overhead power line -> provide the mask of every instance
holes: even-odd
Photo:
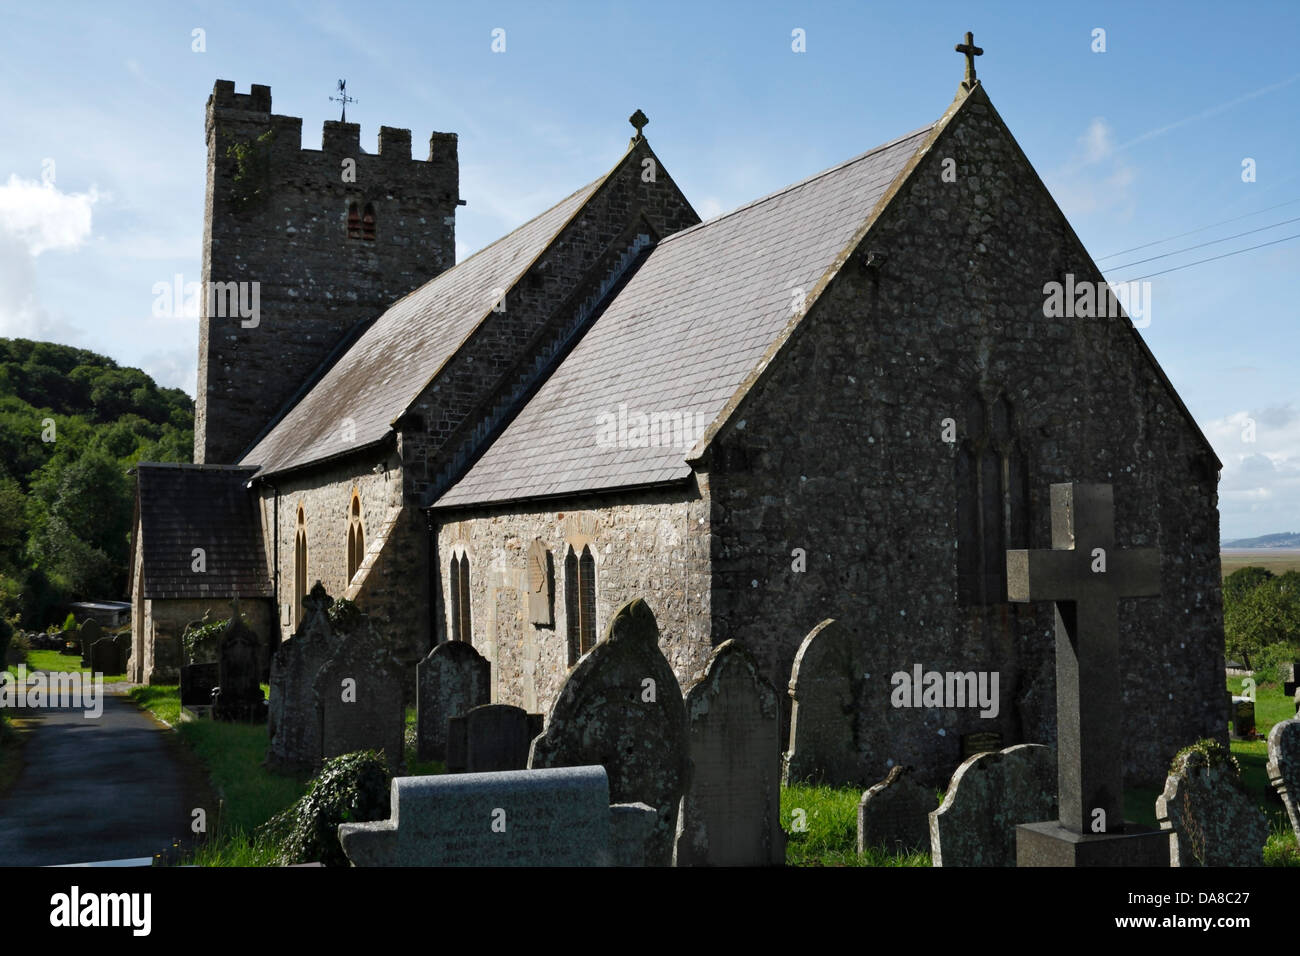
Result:
[[[1297,217],[1266,226],[1246,231],[1235,235],[1209,241],[1186,247],[1163,254],[1154,256],[1113,267],[1108,267],[1107,271],[1121,269],[1177,255],[1200,248],[1264,231],[1291,223],[1300,222],[1300,217]]]
[[[1291,200],[1235,217],[1227,219],[1178,234],[1125,249],[1118,252],[1095,258],[1093,262],[1099,262],[1122,255],[1191,235],[1213,228],[1279,208],[1300,202],[1300,198]]]
[[[1177,266],[1158,272],[1124,280],[1121,282],[1132,282],[1144,280],[1201,264],[1221,259],[1299,238],[1300,233],[1289,236],[1215,256]]]

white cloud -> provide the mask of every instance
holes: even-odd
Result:
[[[1098,117],[1092,119],[1077,141],[1073,158],[1066,166],[1047,177],[1050,189],[1069,219],[1100,213],[1113,218],[1125,219],[1131,217],[1135,209],[1135,198],[1132,187],[1136,181],[1136,170],[1124,160],[1115,143],[1114,130],[1104,118]]]
[[[1219,489],[1222,531],[1225,539],[1288,531],[1300,526],[1300,437],[1300,410],[1287,404],[1233,413],[1204,424],[1204,431],[1223,463]]]
[[[192,396],[196,395],[197,373],[197,349],[194,346],[150,353],[143,356],[140,367],[161,387],[180,388]]]
[[[0,186],[0,233],[22,241],[31,255],[36,256],[46,251],[76,249],[90,236],[92,223],[92,207],[100,198],[95,186],[85,193],[62,193],[53,184],[21,179],[12,173],[7,183]]]

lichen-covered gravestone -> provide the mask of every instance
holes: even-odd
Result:
[[[462,716],[472,708],[488,703],[490,699],[490,663],[467,641],[448,641],[437,644],[417,666],[417,753],[420,760],[446,760],[448,718]]]
[[[886,778],[863,793],[858,810],[858,854],[865,853],[868,848],[879,847],[891,853],[915,851],[930,846],[929,814],[937,809],[939,801],[934,789],[919,783],[909,769],[897,764],[890,771]]]
[[[1296,837],[1300,840],[1300,719],[1291,719],[1274,724],[1268,738],[1268,758],[1267,769],[1270,781],[1276,790],[1285,807],[1288,818]]]
[[[682,800],[675,846],[676,866],[759,866],[784,864],[785,836],[780,826],[780,800],[779,711],[776,692],[761,674],[755,660],[742,644],[732,639],[716,648],[701,679],[692,686],[685,699],[691,764],[690,780]]]
[[[90,668],[93,673],[105,676],[114,676],[124,673],[125,665],[120,644],[110,637],[103,637],[92,645],[90,649]]]
[[[618,803],[646,803],[658,813],[653,837],[647,847],[647,865],[669,865],[678,809],[688,773],[685,707],[675,676],[659,648],[657,622],[648,605],[639,598],[620,607],[609,622],[605,638],[574,666],[550,713],[544,734],[534,739],[528,765],[533,768],[603,765],[608,773],[611,801]]]
[[[987,866],[1014,867],[1016,863],[1016,825],[1054,819],[1058,816],[1056,759],[1048,747],[1038,744],[1022,744],[994,753],[979,754],[962,763],[954,774],[945,797],[939,808],[929,814],[930,845],[933,866],[962,867]]]
[[[501,704],[485,704],[470,709],[464,716],[466,742],[465,747],[465,769],[470,773],[494,772],[526,769],[531,741],[529,715],[523,708]]]
[[[1156,815],[1162,829],[1174,832],[1175,836],[1170,842],[1170,865],[1176,867],[1213,866],[1262,866],[1262,850],[1268,836],[1267,820],[1240,780],[1240,769],[1231,753],[1215,740],[1203,740],[1179,753],[1172,764],[1163,793],[1156,800]]]
[[[351,633],[340,639],[330,659],[321,667],[314,680],[315,705],[320,725],[320,761],[359,750],[383,750],[391,773],[400,773],[404,766],[404,742],[405,712],[401,687],[407,668],[398,658],[392,645],[377,634],[368,618],[362,616]]]
[[[860,734],[857,722],[865,712],[859,701],[864,681],[864,643],[859,635],[833,620],[825,620],[803,640],[795,658],[789,688],[792,704],[789,744],[782,781],[787,785],[808,779],[833,785],[866,785],[876,778],[867,771],[859,745]]]
[[[303,598],[304,619],[292,637],[280,644],[271,658],[267,764],[274,769],[293,772],[310,769],[320,760],[321,748],[313,685],[316,675],[329,658],[333,648],[334,636],[328,617],[332,599],[318,581],[310,593]]]

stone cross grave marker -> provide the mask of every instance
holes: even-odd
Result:
[[[1115,546],[1113,489],[1110,484],[1051,484],[1052,549],[1007,551],[1008,598],[1014,602],[1054,601],[1056,612],[1057,751],[1059,824],[1041,823],[1020,827],[1018,841],[1037,848],[1022,858],[1022,865],[1078,865],[1088,859],[1107,865],[1120,864],[1116,854],[1134,864],[1150,859],[1156,866],[1166,850],[1159,833],[1124,824],[1122,741],[1124,737],[1118,610],[1119,599],[1160,594],[1160,553],[1154,548],[1120,550]],[[1103,835],[1127,837],[1125,849],[1095,845]]]
[[[691,765],[690,781],[682,798],[675,845],[676,866],[756,866],[783,865],[785,858],[785,835],[780,826],[780,714],[776,692],[761,673],[756,660],[740,642],[734,639],[722,643],[713,653],[702,678],[693,685],[685,698]]]
[[[603,639],[573,667],[547,719],[545,733],[533,740],[528,766],[538,768],[602,764],[608,773],[611,796],[618,803],[642,802],[655,808],[658,815],[647,858],[649,865],[670,865],[677,815],[688,772],[685,707],[675,675],[659,648],[657,622],[647,603],[638,598],[621,606],[612,616]]]
[[[417,756],[422,760],[447,760],[448,719],[466,714],[472,708],[490,702],[490,663],[467,641],[446,641],[437,644],[417,666]]]

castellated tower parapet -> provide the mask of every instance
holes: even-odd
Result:
[[[249,93],[236,93],[232,81],[218,80],[206,106],[207,171],[202,273],[205,293],[201,307],[194,462],[233,464],[322,363],[330,361],[364,324],[396,301],[455,263],[455,211],[460,202],[456,134],[433,132],[427,160],[413,160],[410,130],[380,126],[378,154],[361,152],[359,124],[325,121],[321,150],[301,148],[301,118],[272,114],[270,87],[253,84]]]

